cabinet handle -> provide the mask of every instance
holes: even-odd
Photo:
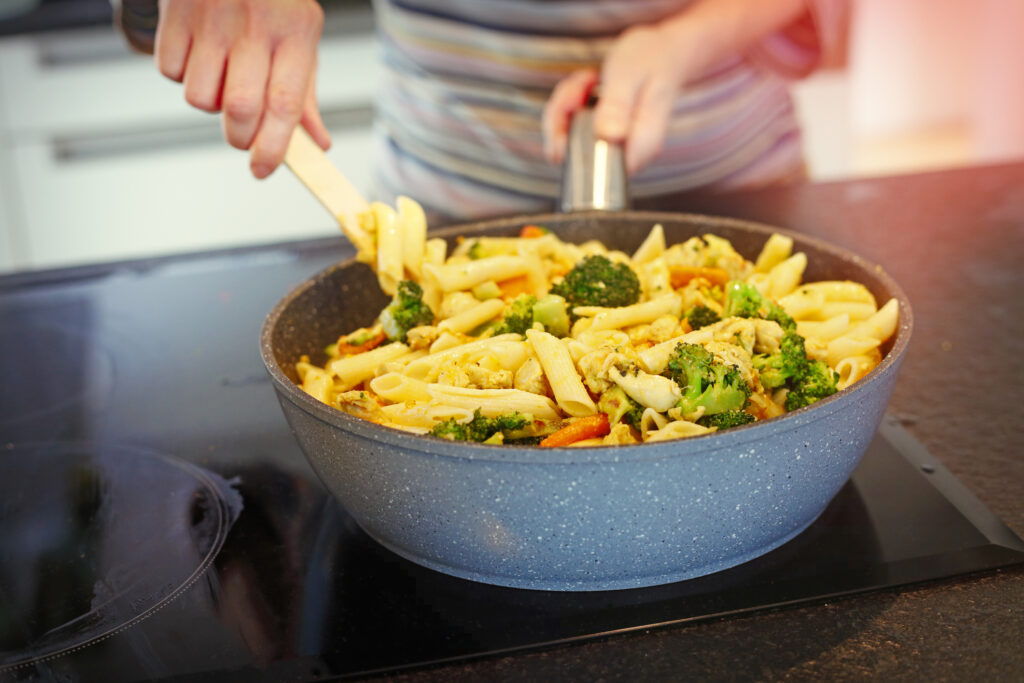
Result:
[[[138,129],[121,132],[63,137],[55,137],[52,142],[54,159],[59,164],[70,164],[138,154],[153,154],[162,150],[204,146],[223,143],[223,134],[218,123],[211,117],[208,122],[186,126]],[[365,129],[369,133],[374,111],[373,105],[368,103],[351,106],[330,108],[322,112],[323,121],[329,130],[337,132]]]

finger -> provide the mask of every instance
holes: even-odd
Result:
[[[584,69],[572,73],[557,84],[553,90],[544,108],[542,116],[542,127],[545,155],[552,164],[559,164],[563,162],[568,136],[568,132],[573,114],[584,106],[597,82],[598,76],[596,69]]]
[[[264,44],[251,40],[243,40],[234,47],[229,55],[222,100],[224,134],[229,144],[240,149],[247,149],[251,146],[262,117],[270,68],[270,59],[269,48]]]
[[[207,112],[218,112],[221,107],[221,95],[228,52],[217,42],[210,40],[194,40],[188,58],[183,79],[185,100],[194,107]]]
[[[191,32],[188,25],[189,8],[182,3],[161,3],[159,20],[154,43],[154,55],[157,68],[167,78],[180,83],[183,78],[191,44]]]
[[[320,147],[326,151],[331,145],[331,138],[326,126],[323,121],[318,105],[316,95],[316,80],[314,75],[310,80],[302,116],[300,120],[301,124]]]
[[[607,57],[602,69],[601,80],[601,95],[595,110],[595,133],[598,137],[612,142],[623,143],[629,134],[633,113],[638,95],[646,80],[648,60],[637,41],[643,39],[635,35],[626,42],[620,42]]]
[[[628,138],[625,147],[627,173],[634,174],[646,165],[660,153],[663,147],[672,110],[676,89],[670,80],[663,78],[654,78],[648,81],[638,96]]]
[[[250,167],[254,176],[261,178],[268,176],[281,162],[293,130],[300,120],[303,112],[315,57],[315,40],[312,47],[304,38],[292,36],[280,43],[273,56],[263,118],[251,149]]]

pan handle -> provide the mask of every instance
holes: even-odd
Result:
[[[629,198],[623,150],[622,146],[598,139],[594,135],[594,110],[592,103],[575,113],[570,126],[562,177],[559,207],[562,212],[569,212],[594,209],[612,211],[629,209]]]

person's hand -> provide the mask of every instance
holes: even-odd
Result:
[[[315,92],[316,55],[323,22],[323,12],[316,0],[159,0],[160,18],[156,35],[155,56],[158,69],[164,76],[183,84],[186,102],[206,112],[221,112],[225,137],[232,146],[250,151],[250,167],[255,178],[266,178],[282,161],[293,129],[301,123],[323,149],[330,147],[330,137],[319,114]]]
[[[598,138],[624,145],[627,171],[632,174],[650,162],[663,147],[675,97],[686,84],[723,59],[741,54],[765,36],[785,26],[809,10],[805,0],[695,0],[680,12],[656,24],[632,26],[616,39],[601,66],[600,75],[594,68],[576,71],[558,83],[546,105],[542,121],[546,155],[552,163],[561,163],[564,157],[569,125],[573,114],[584,105],[595,86],[600,82],[600,92],[594,115],[595,134]]]
[[[573,114],[583,106],[599,80],[601,88],[594,115],[595,135],[599,138],[624,145],[627,172],[635,173],[654,158],[663,146],[674,98],[690,75],[688,56],[680,50],[667,31],[657,26],[636,26],[625,31],[614,44],[603,63],[600,75],[593,68],[575,72],[557,84],[545,108],[542,122],[548,159],[557,164],[563,161],[569,125]]]

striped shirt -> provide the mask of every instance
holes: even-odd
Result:
[[[658,21],[685,8],[686,0],[375,0],[378,29],[382,45],[385,78],[380,89],[375,130],[375,195],[391,204],[400,193],[417,199],[436,221],[449,222],[510,213],[549,210],[557,197],[561,170],[544,159],[541,126],[542,109],[554,85],[568,74],[583,67],[598,67],[617,35],[633,24]],[[759,42],[748,54],[719,63],[685,87],[676,98],[665,145],[660,155],[629,181],[633,197],[655,196],[698,188],[722,190],[756,187],[803,178],[804,165],[799,128],[787,81],[810,73],[838,35],[843,7],[842,0],[815,0],[807,17]]]
[[[384,61],[384,82],[380,85],[375,126],[375,198],[392,204],[400,193],[414,198],[425,208],[433,224],[554,208],[562,170],[544,159],[541,126],[542,110],[554,85],[569,73],[584,67],[598,67],[618,34],[631,25],[656,22],[685,8],[690,0],[373,0]],[[632,197],[650,197],[699,188],[722,190],[758,187],[805,177],[799,128],[787,81],[808,75],[839,42],[849,0],[807,0],[809,13],[783,30],[762,40],[745,54],[717,64],[685,87],[676,98],[664,148],[658,157],[629,181]],[[114,0],[117,22],[135,48],[151,52],[157,16],[157,0]]]

